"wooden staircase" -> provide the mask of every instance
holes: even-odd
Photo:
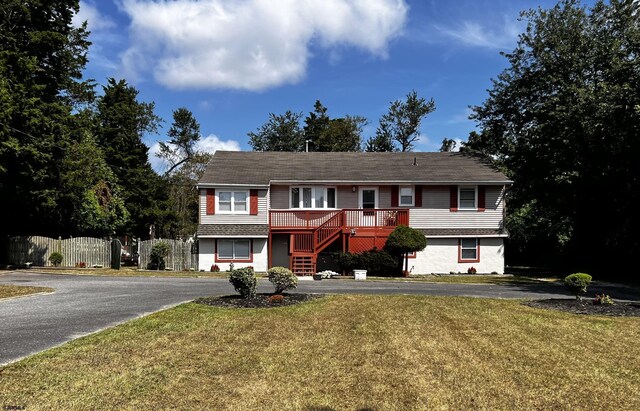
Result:
[[[303,233],[293,234],[292,245],[291,267],[294,274],[301,276],[306,276],[316,274],[317,255],[340,236],[344,228],[345,216],[344,211],[340,211],[316,228],[310,233]]]

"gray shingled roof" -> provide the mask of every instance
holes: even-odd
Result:
[[[304,153],[282,152],[233,152],[217,151],[214,155],[199,183],[201,185],[230,184],[267,186],[271,182],[320,182],[421,183],[511,183],[506,176],[478,158],[460,153],[438,152],[377,153],[360,152]]]
[[[264,224],[207,224],[205,225],[199,225],[197,232],[198,237],[209,236],[268,236],[268,225]]]
[[[431,236],[435,237],[442,236],[498,236],[502,235],[505,236],[508,234],[503,230],[497,229],[417,229],[420,231],[427,237]]]

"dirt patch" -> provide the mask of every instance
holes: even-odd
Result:
[[[312,294],[296,293],[294,294],[281,294],[282,298],[269,294],[258,294],[254,299],[245,299],[238,295],[232,295],[217,297],[207,297],[194,300],[195,303],[228,308],[272,308],[297,304],[323,297],[321,294]]]
[[[522,304],[537,308],[550,309],[568,312],[576,314],[616,316],[631,317],[640,317],[640,302],[616,302],[612,305],[602,304],[594,304],[592,299],[585,298],[581,300],[571,299],[551,299],[527,301]]]

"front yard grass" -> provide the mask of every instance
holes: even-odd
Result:
[[[640,321],[636,318],[589,317],[522,306],[518,301],[453,297],[344,295],[325,298],[294,306],[269,309],[228,309],[188,303],[75,341],[0,369],[0,407],[23,407],[29,410],[69,409],[202,410],[293,409],[310,410],[367,409],[378,410],[449,409],[640,409]]]
[[[4,285],[0,285],[0,299],[14,297],[23,296],[36,293],[46,292],[50,292],[55,291],[51,288],[45,287],[22,286]]]

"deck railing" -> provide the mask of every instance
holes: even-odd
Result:
[[[408,225],[409,221],[409,209],[343,209],[341,210],[271,210],[269,216],[269,224],[272,229],[315,229],[331,220],[331,229],[338,221],[345,228],[372,227],[395,227],[399,225]],[[342,218],[336,216],[341,214],[343,214]],[[316,240],[322,241],[322,237]]]

